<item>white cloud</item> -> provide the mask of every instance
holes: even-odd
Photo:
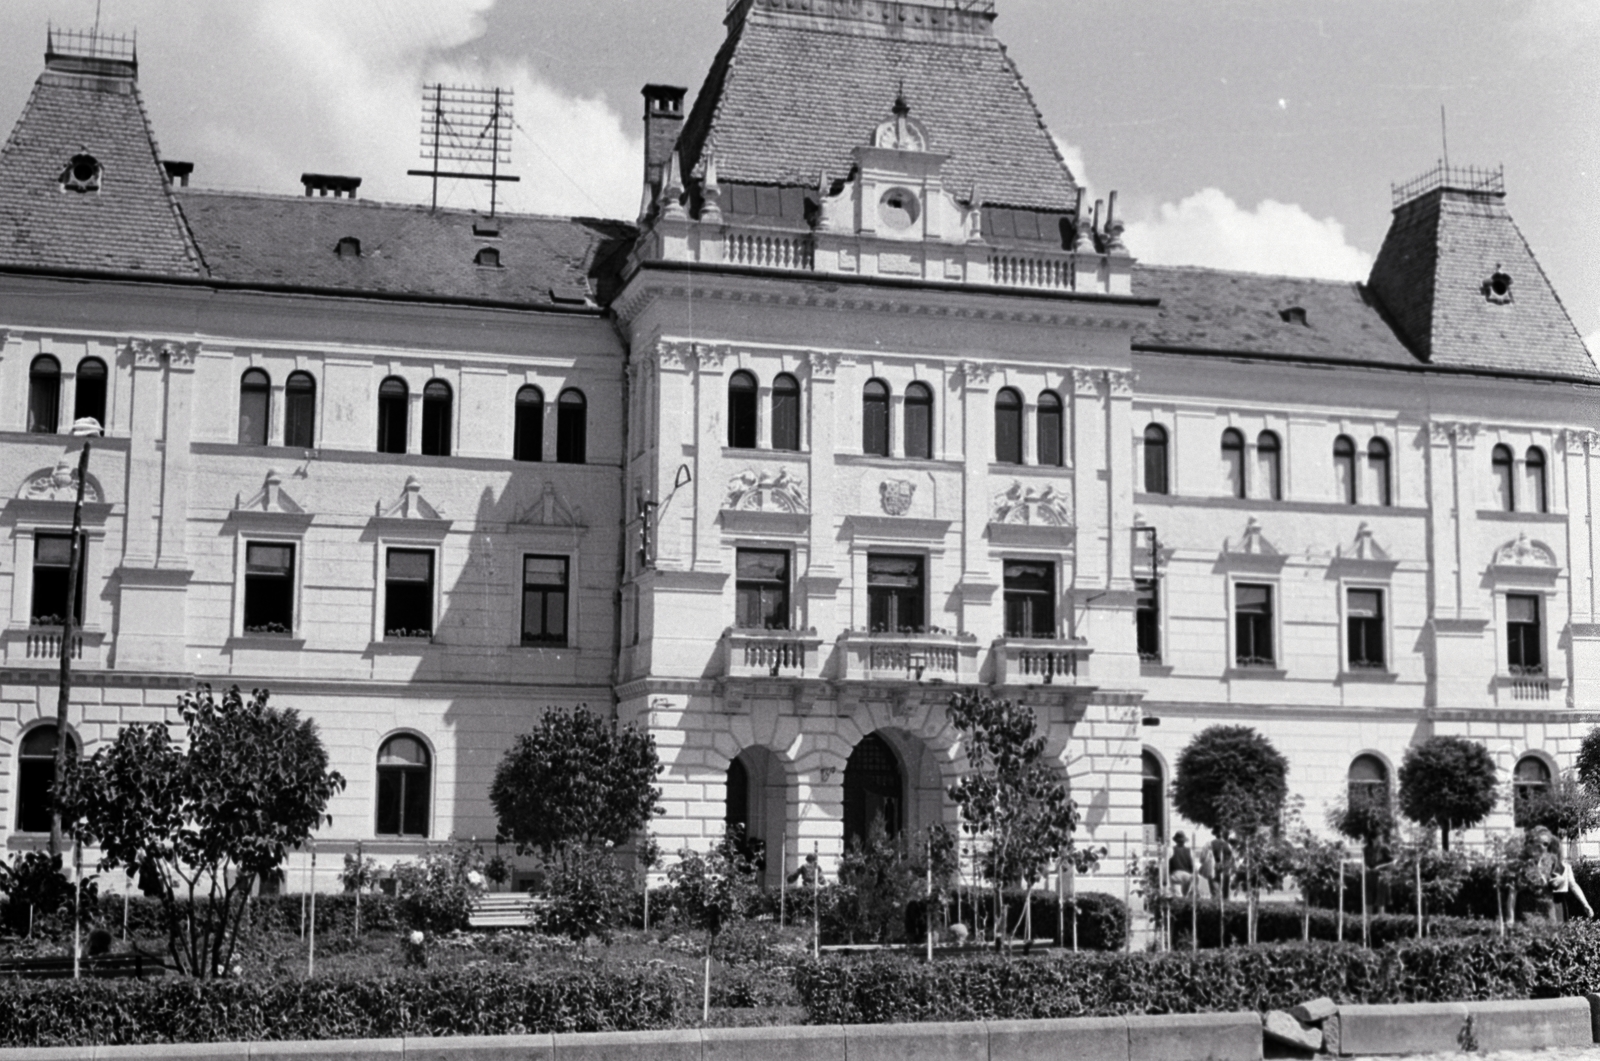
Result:
[[[1596,361],[1600,361],[1600,330],[1598,330],[1585,337],[1584,341],[1591,355]]]
[[[1087,198],[1091,203],[1093,199],[1093,187],[1087,176],[1087,168],[1082,149],[1052,134],[1052,140],[1078,185],[1088,188]]]
[[[1218,188],[1206,188],[1176,203],[1161,204],[1154,214],[1128,224],[1124,240],[1136,257],[1151,264],[1208,266],[1216,268],[1341,280],[1364,280],[1370,271],[1372,256],[1347,242],[1344,226],[1333,218],[1317,220],[1299,206],[1265,199],[1253,209],[1243,208]]]
[[[525,61],[491,64],[472,55],[485,33],[484,17],[497,0],[276,0],[272,3],[182,5],[192,17],[174,18],[171,0],[126,0],[117,17],[140,26],[141,75],[165,155],[196,161],[196,185],[296,194],[302,171],[360,175],[362,198],[427,202],[430,182],[405,172],[420,167],[421,88],[428,81],[513,88],[515,129],[510,170],[522,181],[500,185],[503,210],[632,218],[637,211],[642,169],[642,130],[632,130],[602,99],[574,97],[561,92]],[[487,184],[448,180],[440,184],[441,206],[488,208]]]

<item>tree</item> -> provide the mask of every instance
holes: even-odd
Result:
[[[1439,828],[1442,849],[1448,852],[1450,828],[1466,828],[1481,822],[1494,808],[1498,797],[1495,765],[1482,744],[1454,736],[1436,736],[1408,749],[1399,770],[1400,806],[1403,814],[1415,823]]]
[[[1178,757],[1173,790],[1174,806],[1183,816],[1221,836],[1248,833],[1277,824],[1287,795],[1288,762],[1265,737],[1246,726],[1211,726],[1196,736]]]
[[[514,843],[519,853],[537,849],[547,858],[564,856],[569,844],[592,848],[609,843],[623,845],[661,810],[659,789],[652,784],[661,769],[652,736],[632,724],[619,726],[580,706],[572,711],[548,709],[533,732],[519,737],[498,766],[490,790],[501,841]]]
[[[1565,840],[1575,841],[1600,826],[1600,795],[1569,773],[1555,779],[1544,788],[1514,801],[1515,824],[1524,828],[1544,827]]]
[[[247,900],[255,881],[276,871],[291,849],[301,848],[320,825],[331,822],[325,805],[346,784],[340,774],[328,770],[328,756],[313,722],[293,710],[269,707],[267,690],[255,690],[246,702],[235,685],[217,702],[208,684],[180,697],[178,709],[188,736],[176,744],[164,723],[125,726],[111,745],[70,766],[58,797],[67,830],[80,841],[101,847],[100,868],[117,867],[132,875],[145,868],[158,881],[170,957],[180,971],[204,980],[230,967]]]
[[[1582,742],[1576,761],[1576,770],[1579,780],[1594,793],[1600,796],[1600,725],[1591,729]]]
[[[1361,842],[1365,848],[1386,841],[1393,835],[1396,823],[1394,803],[1387,785],[1358,788],[1349,793],[1346,800],[1329,813],[1329,824],[1342,835]]]
[[[950,721],[962,735],[969,770],[948,792],[962,811],[962,827],[968,834],[988,837],[983,869],[995,890],[995,908],[1000,914],[1002,937],[1010,939],[1003,897],[1004,885],[1024,882],[1030,889],[1063,854],[1071,855],[1082,870],[1093,862],[1092,852],[1073,853],[1073,836],[1079,821],[1078,811],[1057,771],[1044,760],[1045,737],[1036,733],[1036,717],[1031,707],[1013,701],[966,693],[955,696],[948,710]]]

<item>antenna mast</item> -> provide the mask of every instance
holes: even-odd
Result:
[[[489,182],[491,192],[490,217],[496,214],[498,183],[503,181],[518,182],[520,177],[499,172],[501,163],[509,166],[512,123],[512,89],[448,86],[437,83],[424,86],[422,101],[421,157],[431,164],[428,169],[408,169],[408,175],[429,177],[432,182],[431,209],[436,210],[439,178],[451,178]],[[443,163],[461,164],[450,170],[440,168]]]

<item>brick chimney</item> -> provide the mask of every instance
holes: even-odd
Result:
[[[686,88],[647,83],[642,91],[645,101],[645,183],[649,190],[649,200],[652,205],[659,196],[665,167],[670,161],[678,141],[685,117],[683,106]]]

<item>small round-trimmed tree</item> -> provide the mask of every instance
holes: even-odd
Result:
[[[1442,850],[1449,851],[1450,829],[1472,827],[1486,818],[1497,802],[1497,770],[1483,744],[1455,736],[1436,736],[1408,749],[1398,772],[1401,813],[1415,823],[1439,828]]]
[[[1246,726],[1211,726],[1196,736],[1178,757],[1173,793],[1174,805],[1183,816],[1220,835],[1253,830],[1277,822],[1287,796],[1288,762],[1263,735]]]
[[[1576,771],[1579,782],[1600,797],[1600,725],[1590,730],[1581,744],[1576,763]]]

